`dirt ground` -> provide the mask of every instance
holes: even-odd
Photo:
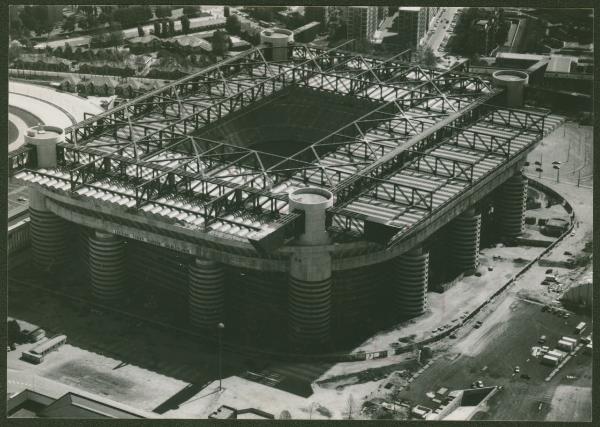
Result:
[[[592,415],[592,391],[591,387],[579,387],[567,385],[561,385],[556,388],[551,404],[551,409],[547,416],[547,420],[558,421],[565,421],[591,419]]]

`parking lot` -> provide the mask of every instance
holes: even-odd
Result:
[[[566,364],[562,370],[549,382],[543,381],[554,368],[542,364],[530,354],[532,346],[539,346],[538,341],[541,335],[546,335],[546,346],[555,347],[558,339],[565,335],[575,337],[574,328],[582,320],[590,323],[591,319],[583,316],[572,314],[568,319],[548,311],[542,311],[542,305],[522,300],[516,295],[509,295],[490,316],[482,316],[482,327],[471,331],[429,369],[401,393],[400,397],[415,403],[431,407],[431,401],[425,394],[443,387],[454,389],[471,388],[473,382],[480,381],[486,386],[504,386],[503,390],[491,399],[488,412],[477,417],[496,420],[545,420],[552,407],[551,403],[557,386],[579,380],[580,386],[591,387],[591,357],[580,353]],[[576,405],[591,408],[591,388],[588,402],[582,402],[580,398]],[[590,333],[590,326],[584,334]],[[519,373],[514,372],[518,365]],[[567,375],[574,378],[567,380]],[[511,314],[506,316],[506,310]]]

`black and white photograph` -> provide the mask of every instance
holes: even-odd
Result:
[[[449,7],[447,2],[405,5],[388,5],[302,5],[134,4],[11,4],[6,6],[7,58],[7,215],[6,358],[7,418],[77,419],[282,420],[510,421],[591,422],[593,347],[593,165],[594,5],[511,6],[500,3]]]

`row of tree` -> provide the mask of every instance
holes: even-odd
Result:
[[[85,63],[79,65],[79,72],[84,74],[88,74],[109,75],[127,77],[135,75],[136,71],[134,68],[123,66],[99,65],[89,64]]]

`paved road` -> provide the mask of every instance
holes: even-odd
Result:
[[[84,113],[98,114],[104,111],[100,106],[94,104],[86,99],[73,95],[56,91],[47,87],[19,82],[9,81],[9,104],[30,112],[41,120],[44,124],[66,127],[84,119]]]
[[[171,81],[166,79],[147,78],[145,77],[124,77],[107,75],[93,74],[74,72],[61,72],[40,70],[9,69],[9,77],[22,78],[30,78],[35,76],[56,78],[57,80],[61,80],[65,78],[74,76],[75,77],[91,79],[97,77],[112,77],[128,81],[131,79],[135,79],[141,82],[145,82],[152,83],[158,80],[163,80],[165,83]]]
[[[437,56],[444,56],[444,53],[438,51],[441,43],[446,34],[450,34],[449,26],[453,18],[457,11],[462,8],[455,7],[446,9],[441,15],[438,12],[438,24],[437,28],[433,34],[427,39],[427,45],[431,47]],[[449,20],[449,24],[445,24],[445,20]]]
[[[76,37],[57,40],[45,43],[39,43],[34,46],[35,49],[43,49],[47,46],[54,48],[61,46],[68,42],[71,47],[86,45],[90,43],[91,36],[79,36],[81,37]],[[225,22],[223,16],[210,16],[206,17],[190,18],[190,28],[193,28]],[[138,32],[137,27],[123,30],[123,35],[125,39],[133,38],[138,36]],[[150,30],[154,28],[153,24],[149,25],[143,26],[145,33],[149,34]],[[181,30],[181,24],[180,20],[175,20],[175,30],[177,31]]]

